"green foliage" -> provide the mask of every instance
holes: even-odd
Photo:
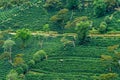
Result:
[[[50,31],[49,24],[45,24],[43,27],[43,31],[48,32]]]
[[[104,19],[104,21],[107,23],[105,24],[110,24],[111,20],[112,19],[108,16],[107,15]]]
[[[18,74],[22,74],[24,71],[22,67],[18,67],[15,69]]]
[[[14,59],[14,64],[13,62],[14,66],[18,66],[24,63],[25,62],[22,57],[24,55],[22,54],[17,54],[15,58]]]
[[[88,21],[88,17],[86,16],[83,16],[75,18],[73,21],[68,21],[66,25],[65,24],[65,28],[71,28],[71,27],[75,28],[76,24],[82,21]]]
[[[117,5],[118,1],[116,0],[104,0],[104,1],[106,5],[106,10],[109,12],[113,10],[114,10],[115,7],[119,7]]]
[[[30,68],[34,66],[35,65],[35,61],[34,60],[30,60],[28,63],[28,64]]]
[[[54,24],[58,26],[58,29],[62,29],[63,31],[66,20],[67,22],[67,17],[66,17],[69,10],[67,9],[61,9],[58,13],[50,18],[50,20],[54,23],[56,23]]]
[[[105,0],[94,0],[93,4],[94,6],[94,15],[98,17],[100,17],[104,15],[105,15],[106,11],[106,5],[104,1]]]
[[[67,8],[71,10],[73,10],[78,9],[79,4],[79,0],[67,0]]]
[[[7,9],[9,9],[15,6],[19,6],[23,4],[28,2],[28,0],[12,0],[6,1],[8,0],[0,0],[0,8]]]
[[[46,55],[47,56],[45,51],[43,50],[39,50],[41,51],[37,51],[33,56],[33,60],[36,62],[42,61],[42,60],[46,59]]]
[[[13,40],[9,39],[5,41],[3,45],[3,47],[5,50],[5,51],[11,48],[13,47],[11,46],[15,45],[15,42]]]
[[[22,47],[24,48],[27,40],[29,40],[31,36],[31,33],[29,29],[22,28],[24,29],[20,29],[16,31],[16,37],[17,39],[21,39],[22,41]]]
[[[6,77],[6,80],[20,80],[18,78],[18,74],[15,70],[11,70]]]
[[[85,21],[87,22],[80,22],[76,24],[76,29],[75,27],[76,32],[78,35],[79,44],[83,44],[87,37],[89,29],[89,25],[90,25],[89,21]]]
[[[21,64],[20,66],[23,70],[23,74],[26,74],[28,72],[28,68],[29,68],[27,64]]]
[[[54,10],[59,10],[62,6],[62,4],[60,0],[46,0],[46,1],[44,5],[45,8],[50,11],[51,9]]]
[[[112,57],[107,55],[101,55],[101,60],[106,61],[112,61]]]
[[[77,34],[77,36],[79,44],[83,44],[87,37],[89,29],[90,23],[90,21],[89,21],[87,16],[81,16],[83,17],[78,17],[74,19],[74,20],[70,22],[71,21],[67,22],[67,25],[66,23],[65,28],[70,29],[74,29]]]
[[[101,59],[103,62],[103,66],[105,66],[108,70],[109,71],[111,72],[112,71],[118,72],[120,69],[119,70],[120,60],[119,62],[120,57],[120,53],[115,50],[118,50],[119,46],[120,45],[114,45],[112,46],[108,46],[108,49],[109,53],[112,53],[112,57],[111,55],[101,55]]]
[[[102,74],[98,76],[95,77],[94,80],[116,80],[118,78],[118,74],[116,73],[108,73],[106,74]]]
[[[119,1],[117,0],[94,0],[93,4],[94,6],[94,16],[95,14],[98,18],[99,17],[103,16],[109,12],[112,12],[115,8],[119,7]]]
[[[9,59],[10,55],[10,53],[9,52],[5,52],[0,55],[0,60],[8,58],[6,59]]]
[[[71,46],[75,47],[75,45],[74,41],[67,39],[65,35],[64,37],[62,37],[60,41],[61,41],[64,47],[64,49],[69,48]]]
[[[65,18],[66,14],[68,11],[68,9],[61,9],[58,13],[50,18],[51,21],[56,22],[62,22]]]
[[[101,22],[99,28],[99,32],[102,33],[106,33],[107,31],[107,26],[106,22]]]
[[[107,49],[109,52],[114,52],[117,48],[118,50],[119,45],[111,45],[113,46],[108,46]]]

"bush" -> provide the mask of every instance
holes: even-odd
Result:
[[[99,27],[99,32],[102,33],[102,34],[107,32],[107,26],[106,22],[101,22],[100,26]]]
[[[119,7],[116,5],[119,4],[119,0],[104,0],[105,4],[106,4],[106,8],[107,12],[113,11],[115,7]]]
[[[35,61],[34,60],[30,60],[28,63],[29,67],[33,67],[35,65]]]
[[[26,64],[21,64],[21,66],[23,70],[23,74],[27,73],[28,69],[28,65]]]
[[[24,71],[22,67],[17,67],[16,70],[18,74],[22,74]]]
[[[62,2],[61,4],[60,0],[46,0],[46,3],[43,5],[45,9],[46,8],[49,12],[52,8],[52,10],[59,10],[62,6]]]
[[[67,8],[71,10],[78,9],[79,4],[79,0],[68,0],[67,3]]]
[[[90,25],[89,21],[85,21],[83,22],[84,21],[77,23],[76,28],[75,29],[78,36],[77,35],[79,44],[83,44],[86,40],[88,35],[89,29],[89,25]]]
[[[41,51],[37,51],[33,56],[33,60],[36,62],[42,61],[42,60],[46,58],[46,52],[43,50],[39,50]]]
[[[111,20],[109,16],[106,16],[104,19],[104,21],[108,24],[110,24]]]
[[[94,4],[93,2],[94,8],[94,14],[96,17],[100,17],[104,15],[106,12],[106,5],[104,1],[105,0],[94,0]]]
[[[6,77],[6,80],[20,80],[18,78],[18,74],[15,70],[11,70]]]
[[[22,57],[24,55],[22,54],[17,54],[15,58],[14,59],[14,66],[18,66],[24,63],[25,62]]]
[[[16,35],[15,38],[20,39],[21,39],[22,43],[22,48],[26,47],[26,42],[30,39],[31,35],[31,31],[28,29],[22,28],[24,29],[20,29],[16,31]]]

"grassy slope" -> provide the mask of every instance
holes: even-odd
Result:
[[[87,44],[83,46],[78,46],[75,48],[72,47],[64,51],[61,45],[60,44],[59,39],[53,39],[52,41],[48,42],[45,43],[46,47],[45,45],[44,49],[48,54],[48,60],[38,63],[34,66],[28,74],[26,74],[26,80],[37,80],[41,79],[46,80],[54,80],[59,79],[57,80],[61,79],[70,80],[94,80],[90,77],[101,73],[103,73],[108,72],[106,68],[105,68],[101,65],[100,56],[102,54],[108,54],[106,48],[110,45],[117,44],[119,41],[119,39],[116,40],[112,39],[111,40],[107,39],[95,39],[95,41],[94,42],[90,41],[92,42],[88,45]],[[60,62],[60,59],[63,59],[63,62]],[[56,45],[57,44],[59,45]]]
[[[99,64],[101,64],[100,57],[101,54],[110,54],[106,52],[106,47],[110,45],[117,44],[119,43],[119,39],[115,40],[116,39],[97,39],[93,40],[88,44],[82,46],[78,46],[75,48],[70,48],[67,50],[63,51],[62,46],[62,45],[60,42],[59,38],[54,38],[56,39],[52,39],[47,42],[45,42],[44,47],[43,49],[47,52],[48,56],[48,60],[41,62],[35,65],[27,75],[26,73],[26,80],[41,80],[39,79],[48,80],[59,80],[63,79],[68,80],[90,80],[91,78],[91,76],[102,73],[107,72],[107,70],[103,67]],[[21,11],[16,12],[12,12],[8,15],[6,11],[4,14],[8,17],[2,17],[5,15],[2,15],[3,13],[0,13],[1,17],[0,18],[1,20],[6,19],[4,20],[11,18],[11,19],[2,23],[1,24],[0,29],[6,29],[9,27],[13,27],[11,28],[17,29],[25,27],[30,28],[33,30],[37,30],[42,29],[42,26],[46,23],[48,22],[50,16],[54,14],[55,13],[47,14],[46,11],[39,7],[31,7],[31,8]],[[24,55],[24,59],[27,61],[31,59],[33,54],[41,48],[38,45],[38,40],[32,39],[34,41],[30,41],[31,45],[24,50],[20,50],[22,49],[18,48],[19,42],[20,41],[16,41],[17,45],[17,46],[14,47],[13,51],[13,55],[20,53],[26,54]],[[0,80],[2,80],[9,71],[11,68],[10,64],[6,61],[2,61],[4,60],[0,61]],[[104,17],[102,18],[93,18],[93,21],[96,23],[94,24],[99,24],[103,19]],[[58,60],[63,59],[63,61],[62,63]],[[78,13],[73,17],[76,17],[76,15],[82,15]],[[119,16],[120,15],[116,15],[118,19]],[[17,15],[15,16],[11,16],[15,14]]]
[[[39,79],[48,80],[59,80],[63,79],[68,80],[92,80],[91,77],[92,76],[102,73],[108,72],[106,68],[105,68],[101,65],[100,56],[102,54],[107,54],[111,55],[111,54],[107,52],[106,48],[111,45],[118,44],[120,39],[92,39],[90,43],[82,46],[76,46],[76,48],[72,47],[70,47],[65,50],[63,50],[63,46],[61,42],[60,41],[60,37],[55,37],[57,38],[49,38],[48,41],[44,41],[44,45],[42,49],[46,51],[48,55],[48,60],[43,61],[36,64],[26,75],[26,80],[41,80]],[[32,60],[32,55],[37,51],[41,49],[38,44],[39,40],[38,40],[34,38],[29,41],[30,44],[23,50],[18,47],[20,45],[20,41],[19,40],[15,40],[15,41],[17,44],[13,49],[13,58],[15,54],[23,53],[24,55],[24,59],[27,63],[31,58]],[[10,69],[12,69],[11,65],[5,60],[6,61],[1,60],[3,61],[0,61],[0,80],[4,79],[6,74],[8,73]],[[60,62],[60,59],[63,59],[63,62]]]

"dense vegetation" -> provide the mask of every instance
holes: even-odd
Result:
[[[120,45],[119,47],[120,39],[120,14],[120,0],[0,0],[0,80],[120,80],[120,73],[119,75],[120,67]]]

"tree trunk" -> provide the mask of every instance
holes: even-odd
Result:
[[[84,5],[85,3],[84,2],[86,1],[82,0],[81,0],[82,4],[82,10],[84,10]]]
[[[73,47],[75,47],[75,41],[72,41]]]
[[[74,11],[72,9],[71,17],[70,18],[70,22],[72,20]]]
[[[12,52],[12,48],[10,46],[9,50],[9,54],[10,54],[9,58],[9,62],[12,63],[12,58],[11,54]]]
[[[43,40],[42,40],[38,43],[40,44],[40,48],[43,48]]]

